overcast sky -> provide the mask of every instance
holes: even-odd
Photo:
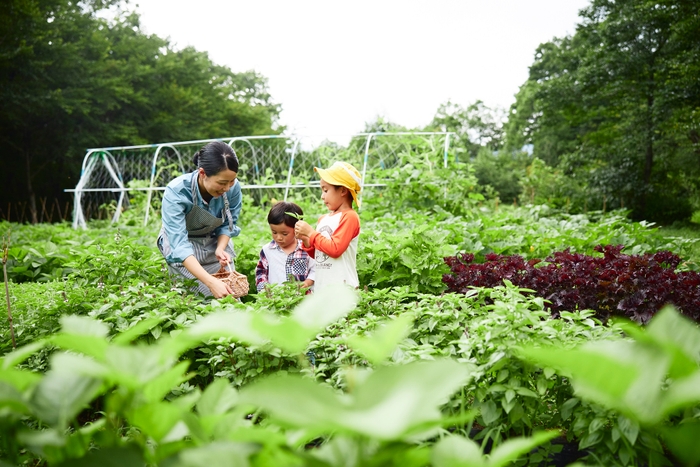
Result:
[[[480,99],[488,106],[508,108],[514,101],[514,96],[527,77],[536,47],[541,43],[575,32],[579,10],[588,4],[588,0],[373,0],[334,1],[186,0],[131,0],[131,8],[140,14],[144,32],[169,38],[178,49],[189,45],[206,52],[215,63],[228,66],[234,71],[255,70],[266,77],[273,100],[282,105],[281,123],[297,134],[321,136],[341,142],[345,135],[363,131],[365,122],[375,121],[378,116],[408,127],[420,127],[431,121],[439,105],[449,100],[464,106]]]

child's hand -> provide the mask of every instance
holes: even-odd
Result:
[[[303,237],[309,237],[315,230],[306,222],[300,220],[296,222],[295,229],[295,237],[298,239],[303,239]]]

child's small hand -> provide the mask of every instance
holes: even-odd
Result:
[[[295,229],[295,236],[298,240],[304,237],[309,237],[314,230],[307,222],[301,220],[296,222]]]

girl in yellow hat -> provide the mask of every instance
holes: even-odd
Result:
[[[321,198],[330,212],[320,217],[315,231],[307,222],[298,221],[295,226],[295,237],[303,241],[304,249],[316,259],[315,291],[331,284],[345,284],[357,288],[359,284],[356,261],[360,224],[359,216],[353,208],[353,201],[359,206],[358,194],[362,188],[360,172],[353,166],[345,162],[335,162],[329,169],[313,168],[322,177],[320,182],[322,193]]]

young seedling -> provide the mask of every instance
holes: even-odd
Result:
[[[297,214],[299,213],[291,212],[286,212],[285,210],[285,214],[295,218],[295,219],[299,220],[303,220],[303,215]]]

